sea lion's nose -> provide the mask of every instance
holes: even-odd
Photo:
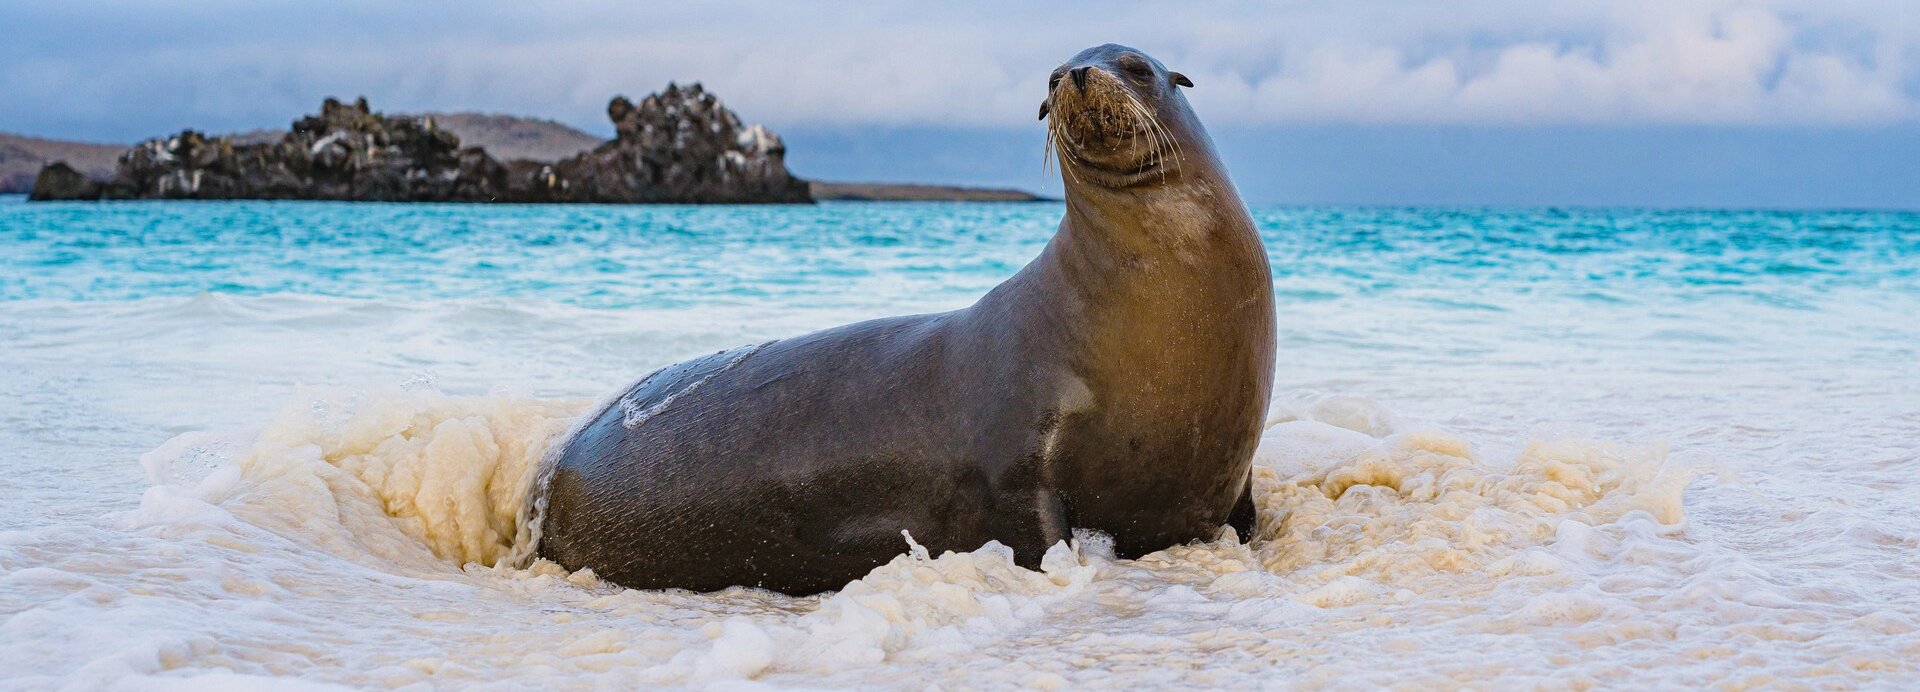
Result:
[[[1092,68],[1084,66],[1070,70],[1071,77],[1077,89],[1083,94],[1085,89],[1087,73]]]

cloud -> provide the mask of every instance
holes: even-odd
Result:
[[[1682,2],[1652,6],[1624,3],[1601,15],[1539,16],[1537,23],[1496,35],[1477,34],[1475,28],[1435,18],[1433,29],[1387,41],[1331,37],[1299,41],[1280,51],[1280,68],[1264,74],[1235,73],[1232,63],[1218,65],[1232,93],[1216,104],[1235,117],[1256,121],[1560,124],[1571,123],[1864,124],[1908,121],[1920,114],[1911,83],[1920,44],[1908,26],[1875,26],[1865,17],[1810,17],[1803,13],[1748,4]],[[1819,23],[1836,20],[1865,34],[1866,43],[1836,47],[1818,45]]]
[[[1029,122],[1050,68],[1083,47],[1112,40],[1146,49],[1199,82],[1190,97],[1210,121],[1241,123],[1877,125],[1920,121],[1920,4],[1905,0],[1519,2],[1408,3],[1385,0],[1342,2],[1131,3],[1035,8],[1028,3],[658,3],[591,2],[549,6],[499,0],[455,4],[79,3],[23,0],[0,10],[0,128],[121,140],[193,125],[215,130],[281,125],[328,95],[364,94],[385,110],[473,109],[543,115],[605,132],[604,104],[615,93],[638,95],[673,81],[703,80],[750,119],[784,126],[841,124],[1011,126]]]

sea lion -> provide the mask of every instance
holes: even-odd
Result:
[[[1065,182],[1065,216],[1040,256],[967,309],[880,319],[727,351],[669,366],[640,380],[588,418],[560,445],[550,472],[538,553],[569,569],[586,568],[625,587],[716,590],[739,584],[801,595],[839,588],[906,550],[903,531],[932,551],[969,551],[996,539],[1012,549],[1017,563],[1036,568],[1046,548],[1083,528],[1107,533],[1122,558],[1214,536],[1229,521],[1246,537],[1254,520],[1249,471],[1271,387],[1275,331],[1268,260],[1249,214],[1179,88],[1192,82],[1137,50],[1110,44],[1086,50],[1054,70],[1041,114]]]

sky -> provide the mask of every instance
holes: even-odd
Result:
[[[816,178],[1015,185],[1048,192],[1059,187],[1040,167],[1043,132],[1034,118],[1050,69],[1084,47],[1112,41],[1143,49],[1196,82],[1187,97],[1209,128],[1244,195],[1254,203],[1491,204],[1920,208],[1920,3],[1914,0],[1664,1],[1307,2],[933,3],[890,2],[358,2],[9,0],[0,6],[0,131],[125,143],[190,127],[219,133],[285,125],[329,96],[366,95],[376,109],[401,112],[468,110],[541,116],[609,135],[604,105],[614,94],[643,95],[673,81],[701,81],[751,122],[764,123],[786,136],[795,173]]]

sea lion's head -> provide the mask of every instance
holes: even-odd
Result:
[[[1164,181],[1182,175],[1186,157],[1207,144],[1196,139],[1204,137],[1179,87],[1191,87],[1193,82],[1140,51],[1116,44],[1107,44],[1084,50],[1050,73],[1047,99],[1040,105],[1039,118],[1048,122],[1048,155],[1057,156],[1067,180],[1119,188]]]

